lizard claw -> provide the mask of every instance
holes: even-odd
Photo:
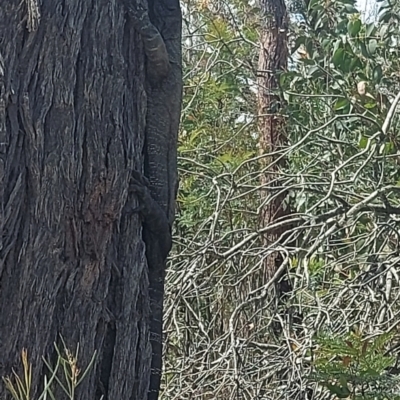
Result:
[[[138,171],[134,170],[131,173],[131,178],[129,184],[129,192],[133,194],[137,197],[139,205],[136,207],[130,207],[130,213],[139,213],[143,216],[145,216],[151,206],[154,202],[151,196],[149,187],[149,183],[145,176]]]
[[[132,170],[131,173],[131,184],[136,185],[144,186],[148,188],[150,185],[150,184],[147,178],[140,172],[136,170]]]

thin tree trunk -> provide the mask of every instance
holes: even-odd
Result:
[[[37,0],[6,0],[1,4],[0,23],[0,267],[0,376],[10,375],[13,367],[20,371],[20,351],[26,347],[33,369],[31,398],[37,398],[43,384],[43,374],[48,372],[42,361],[42,356],[54,361],[54,342],[60,343],[60,335],[73,352],[79,342],[78,366],[83,370],[97,350],[97,355],[92,369],[79,388],[75,399],[147,399],[152,351],[149,340],[149,307],[148,274],[139,216],[127,217],[124,208],[128,200],[128,182],[130,170],[143,170],[143,149],[146,116],[145,63],[142,39],[128,22],[127,14],[120,2],[113,0],[71,0],[67,1]],[[4,386],[0,384],[0,398],[7,399]]]
[[[277,157],[269,154],[280,150],[286,143],[285,122],[284,118],[280,113],[280,99],[277,93],[278,86],[277,73],[287,70],[288,56],[287,38],[288,24],[288,17],[284,0],[260,0],[263,22],[263,27],[260,42],[260,50],[258,70],[258,104],[260,143],[260,153],[266,155],[262,160],[263,173],[261,181],[263,188],[261,194],[262,200],[267,202],[262,209],[260,221],[262,226],[268,226],[288,213],[283,204],[286,195],[284,192],[278,195],[273,189],[281,184],[279,178],[281,168],[284,164],[285,160],[276,161]],[[265,264],[265,278],[268,282],[275,274],[282,263],[282,258],[277,251],[266,257]],[[284,231],[277,228],[264,236],[264,245],[269,247],[278,240]],[[274,294],[279,298],[282,288],[279,284],[274,287],[279,290]],[[266,201],[270,195],[274,196],[273,201]]]

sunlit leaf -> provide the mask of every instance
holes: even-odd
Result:
[[[377,48],[378,44],[377,40],[375,39],[371,39],[370,41],[369,39],[368,46],[368,50],[371,55],[373,55],[375,52]]]
[[[364,108],[369,109],[374,109],[377,105],[377,103],[375,102],[368,102],[364,104]]]
[[[338,99],[335,104],[334,107],[335,110],[341,110],[347,107],[350,103],[348,99],[346,98],[340,98],[342,99]]]
[[[360,20],[356,20],[354,21],[349,21],[347,25],[347,28],[349,35],[354,37],[355,36],[360,32],[361,26],[361,22]]]
[[[365,149],[367,147],[368,143],[368,138],[364,136],[362,136],[359,142],[359,146],[361,149]]]
[[[342,48],[338,48],[335,52],[332,58],[332,61],[336,67],[338,67],[343,63],[344,59],[344,49]]]

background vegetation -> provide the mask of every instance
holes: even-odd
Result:
[[[180,181],[178,218],[175,229],[175,246],[168,273],[165,323],[166,337],[166,361],[163,399],[314,399],[332,398],[367,399],[397,399],[400,395],[397,369],[399,306],[399,198],[400,188],[398,136],[399,117],[396,106],[399,99],[399,3],[378,2],[378,13],[365,21],[352,0],[328,1],[324,0],[294,1],[288,4],[291,17],[289,69],[278,77],[289,144],[274,155],[289,160],[287,167],[281,169],[278,186],[268,187],[270,202],[284,190],[293,213],[281,222],[291,233],[268,249],[263,246],[259,224],[261,180],[262,169],[258,146],[256,86],[260,12],[254,2],[237,0],[215,1],[200,0],[183,2],[186,25],[184,42],[185,92],[179,148]],[[276,248],[281,252],[292,290],[276,305],[265,294],[273,283],[265,280],[265,258]]]

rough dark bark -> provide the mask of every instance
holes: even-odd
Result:
[[[0,375],[7,375],[18,365],[21,348],[28,348],[29,359],[33,364],[32,399],[40,389],[45,368],[40,357],[54,355],[53,342],[59,342],[60,334],[72,350],[80,344],[79,366],[85,367],[97,349],[97,357],[92,370],[78,389],[76,399],[136,399],[147,399],[149,386],[152,352],[149,337],[150,302],[147,263],[141,233],[141,216],[124,213],[127,203],[130,171],[143,169],[147,105],[145,58],[142,39],[132,25],[122,4],[114,0],[75,0],[56,2],[49,0],[7,0],[1,4],[0,23],[0,201]],[[0,398],[7,398],[1,385]],[[160,109],[158,119],[168,110]]]
[[[280,150],[286,143],[285,122],[284,117],[280,114],[281,102],[278,91],[277,73],[287,70],[288,56],[287,38],[288,30],[288,17],[284,0],[260,0],[263,22],[263,26],[260,41],[260,50],[258,70],[258,104],[260,143],[261,154],[268,154]],[[266,155],[262,160],[263,173],[261,181],[264,188],[261,193],[262,200],[266,200],[274,187],[281,185],[279,178],[280,171],[285,162],[284,158],[276,163],[276,156]],[[267,226],[290,212],[284,208],[283,204],[286,194],[281,193],[263,207],[260,220],[262,226]],[[265,259],[265,278],[268,282],[275,274],[283,262],[279,252],[274,252]],[[264,236],[264,246],[269,247],[285,232],[281,229],[277,229]],[[277,284],[275,296],[280,297],[283,288],[283,284]]]

